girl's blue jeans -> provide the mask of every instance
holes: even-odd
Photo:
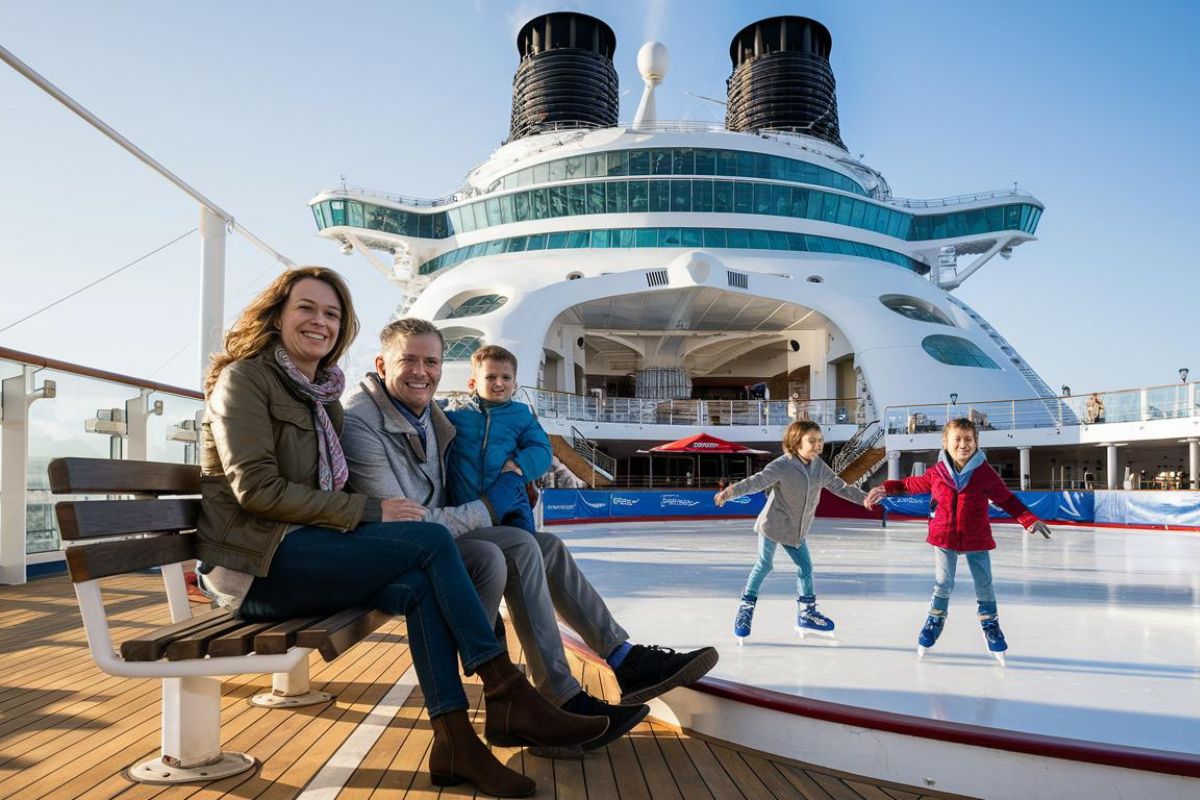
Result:
[[[314,526],[291,531],[282,540],[270,564],[268,576],[255,578],[238,614],[250,622],[332,614],[351,607],[369,607],[394,615],[406,615],[410,651],[430,717],[467,708],[467,701],[458,671],[456,652],[468,671],[502,653],[450,533],[443,525],[419,522],[368,523],[346,533]]]
[[[773,568],[773,559],[779,544],[760,534],[758,558],[750,573],[744,589],[744,595],[757,596],[762,583]],[[781,545],[797,567],[797,594],[802,597],[814,596],[812,573],[813,569],[809,549],[805,540],[801,540],[798,546]]]
[[[972,575],[977,599],[979,616],[994,616],[998,612],[992,577],[989,551],[963,552]],[[932,609],[945,613],[948,609],[950,595],[954,588],[957,563],[960,552],[934,546],[935,581],[931,605]]]

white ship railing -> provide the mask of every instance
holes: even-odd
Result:
[[[924,199],[892,198],[886,201],[891,205],[917,209],[944,207],[996,199],[1018,198],[1032,200],[1036,202],[1036,198],[1030,193],[1014,189],[1005,189],[934,199]]]
[[[52,458],[71,456],[190,463],[198,463],[197,430],[204,404],[200,392],[91,368],[0,347],[0,382],[3,386],[3,415],[0,419],[0,445],[3,449],[3,470],[0,474],[0,583],[23,583],[28,569],[64,560],[53,503],[65,497],[51,495],[46,471]]]
[[[974,420],[982,431],[1051,428],[1174,419],[1200,418],[1200,396],[1196,382],[1182,383],[1058,397],[976,402],[890,406],[885,411],[884,423],[888,434],[940,432],[948,419],[965,417]],[[1098,397],[1103,409],[1102,416],[1096,413],[1099,407],[1093,402],[1089,410],[1089,398]]]
[[[796,419],[809,419],[823,425],[856,425],[857,398],[800,401],[663,399],[585,396],[544,390],[527,390],[527,395],[539,416],[548,419],[603,423],[696,426],[783,426]]]

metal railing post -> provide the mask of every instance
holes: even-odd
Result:
[[[20,374],[2,380],[0,392],[0,584],[22,584],[26,582],[27,518],[26,514],[29,430],[29,409],[34,400],[56,397],[56,386],[53,380],[44,381],[41,387],[33,389],[33,377],[39,368],[24,365]]]

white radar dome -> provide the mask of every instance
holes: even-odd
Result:
[[[669,57],[667,49],[661,42],[651,41],[646,43],[639,49],[637,57],[637,64],[640,75],[645,81],[656,83],[660,82],[664,79],[669,66]]]

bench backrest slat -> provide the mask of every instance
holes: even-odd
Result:
[[[57,503],[55,508],[61,536],[65,540],[78,540],[145,532],[174,532],[194,529],[200,510],[200,500],[192,498],[170,498],[167,499],[63,501]]]
[[[174,463],[70,457],[51,460],[48,471],[52,493],[60,494],[128,494],[183,495],[198,494],[200,490],[200,472],[198,466]]]
[[[167,535],[100,543],[66,548],[66,560],[72,581],[76,583],[189,560],[195,558],[194,534]]]

